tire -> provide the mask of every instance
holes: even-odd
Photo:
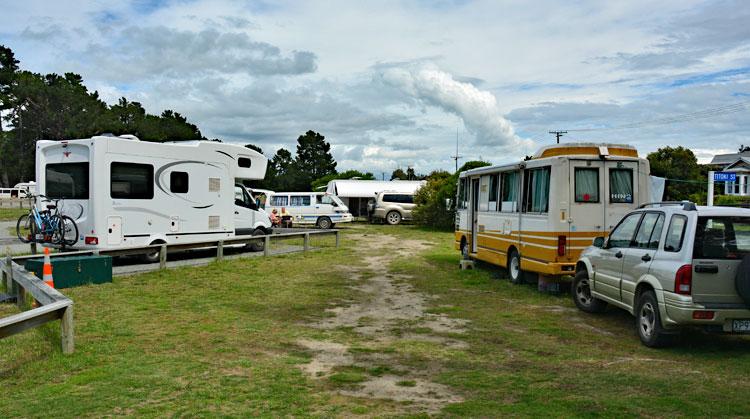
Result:
[[[672,343],[674,335],[666,334],[662,325],[657,299],[653,291],[649,290],[640,294],[637,302],[635,314],[635,321],[637,332],[642,343],[646,346],[654,348],[667,346]]]
[[[29,243],[35,240],[36,230],[36,224],[33,220],[28,214],[20,216],[17,222],[16,229],[17,236],[19,240],[23,243]]]
[[[508,275],[511,283],[516,284],[524,284],[524,273],[520,267],[520,256],[516,250],[512,250],[509,256],[507,265]]]
[[[64,249],[67,246],[71,246],[75,245],[78,241],[78,237],[79,233],[77,226],[75,222],[71,217],[67,216],[62,216],[58,225],[60,238],[60,243]]]
[[[316,223],[317,227],[324,230],[332,228],[333,223],[331,221],[329,217],[319,217]]]
[[[265,246],[265,241],[263,240],[258,240],[248,244],[248,246],[252,252],[259,252],[264,250]],[[255,230],[254,230],[252,234],[252,236],[261,236],[266,235],[266,232],[259,228]]]
[[[402,219],[402,218],[401,214],[397,211],[390,211],[386,216],[385,218],[386,222],[390,225],[397,225],[401,223]]]
[[[142,260],[147,263],[156,263],[160,261],[160,253],[159,251],[155,251],[155,252],[143,255],[141,257]],[[165,242],[161,240],[156,240],[149,244],[152,245],[164,244]]]
[[[587,270],[579,270],[576,274],[571,287],[571,295],[576,306],[581,310],[588,313],[601,313],[606,309],[607,303],[591,296],[590,284]]]

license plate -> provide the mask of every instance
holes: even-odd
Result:
[[[733,320],[732,323],[732,331],[735,332],[750,332],[750,320]]]

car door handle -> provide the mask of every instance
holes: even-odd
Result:
[[[615,255],[616,258],[621,258],[623,257],[623,253],[620,251],[618,251]]]
[[[702,265],[698,264],[700,265],[695,265],[694,269],[696,273],[708,273],[715,274],[719,272],[719,269],[717,265]]]
[[[651,257],[649,254],[644,254],[646,255],[643,255],[641,259],[645,262],[651,261],[652,258]]]

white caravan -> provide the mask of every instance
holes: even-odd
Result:
[[[286,215],[290,217],[293,224],[313,224],[322,229],[332,228],[337,223],[351,222],[353,218],[346,205],[335,195],[322,192],[277,192],[265,191],[267,198],[265,205],[266,211],[270,213],[275,209],[278,215],[282,217]]]
[[[243,186],[236,185],[237,179],[263,179],[268,161],[263,155],[245,147],[215,142],[201,141],[166,143],[143,142],[130,135],[117,137],[103,136],[66,141],[40,141],[36,143],[36,174],[38,193],[51,198],[62,198],[61,211],[76,221],[80,235],[76,248],[107,249],[165,243],[170,244],[217,240],[233,237],[237,234],[264,234],[270,232],[271,226],[268,215],[257,207]]]

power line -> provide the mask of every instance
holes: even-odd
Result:
[[[629,129],[638,128],[651,125],[661,125],[684,122],[688,122],[701,119],[705,119],[745,111],[748,107],[750,100],[703,110],[668,117],[636,122],[611,127],[591,128],[567,129],[571,132],[584,132]],[[554,131],[549,132],[554,134]]]

